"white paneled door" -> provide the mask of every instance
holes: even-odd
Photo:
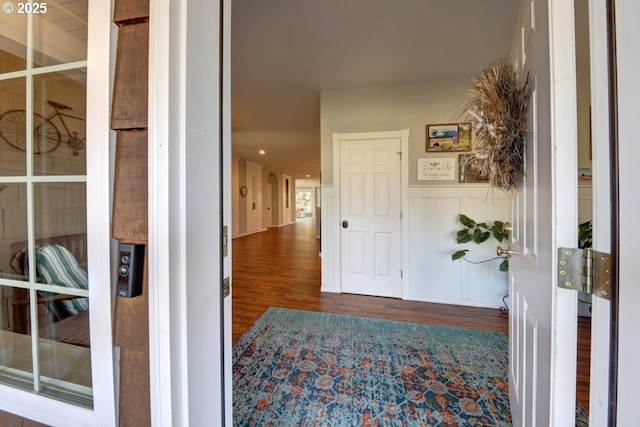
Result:
[[[535,39],[546,31],[546,22],[539,16],[534,20],[534,1],[527,8],[521,24],[522,48],[518,56],[518,66],[523,77],[531,73],[527,122],[525,164],[525,177],[522,190],[512,196],[511,220],[514,227],[511,237],[511,247],[519,253],[510,262],[509,292],[512,303],[510,314],[510,343],[509,386],[513,425],[535,427],[537,422],[547,425],[548,409],[542,408],[549,403],[538,398],[538,390],[549,390],[551,303],[551,285],[545,274],[545,268],[538,268],[541,261],[548,266],[550,261],[552,248],[550,224],[539,224],[549,216],[542,213],[551,211],[551,200],[547,197],[540,197],[540,187],[550,188],[550,173],[543,174],[542,170],[550,170],[551,163],[549,122],[550,116],[548,72],[543,63],[539,64],[540,72],[536,73],[536,59],[548,65],[548,50],[541,52],[535,50],[539,42]],[[546,286],[538,286],[546,281]]]
[[[401,176],[400,170],[401,152],[401,136],[389,137],[387,133],[369,133],[365,134],[339,134],[340,166],[340,212],[341,278],[342,292],[391,297],[402,297],[401,264]]]
[[[566,26],[566,16],[573,16],[573,2],[569,0],[550,2],[533,0],[524,4],[519,21],[514,59],[524,78],[528,73],[530,79],[526,134],[525,173],[523,188],[512,196],[511,220],[513,227],[510,244],[513,252],[510,263],[509,278],[511,305],[509,331],[509,387],[513,426],[574,426],[575,406],[576,335],[577,302],[575,293],[557,287],[557,248],[577,246],[577,155],[575,58],[573,25]]]

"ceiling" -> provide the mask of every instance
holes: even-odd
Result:
[[[520,0],[232,0],[231,63],[233,155],[252,161],[293,177],[318,179],[320,171],[320,92],[325,89],[334,89],[405,84],[431,81],[469,78],[481,72],[491,60],[510,52]]]

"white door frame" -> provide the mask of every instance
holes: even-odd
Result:
[[[618,358],[613,363],[617,371],[617,401],[616,414],[617,426],[622,427],[637,424],[637,393],[634,392],[640,379],[640,371],[637,366],[637,362],[640,358],[640,342],[637,338],[637,326],[640,322],[640,312],[637,308],[637,303],[640,298],[640,290],[637,285],[637,279],[640,274],[640,266],[637,260],[638,241],[640,234],[637,224],[637,219],[640,215],[640,202],[637,196],[637,161],[640,156],[636,135],[637,131],[638,101],[640,97],[640,85],[637,78],[637,71],[640,66],[640,56],[637,45],[640,38],[637,21],[640,16],[640,3],[623,0],[618,0],[613,3],[615,8],[617,98],[618,160],[619,227],[618,248],[612,248],[618,254],[619,268],[618,274],[619,294],[616,302],[618,315]]]
[[[609,144],[609,101],[607,45],[606,0],[589,0],[590,61],[592,119],[593,189],[593,250],[610,253],[611,235],[610,231]],[[606,426],[608,417],[609,365],[609,348],[610,302],[599,298],[592,298],[592,318],[589,419],[589,426]]]
[[[575,172],[570,182],[554,180],[553,197],[552,201],[555,205],[553,216],[556,222],[569,218],[573,228],[565,227],[554,231],[551,271],[552,284],[554,288],[552,301],[551,370],[550,411],[550,426],[559,426],[570,425],[575,420],[577,348],[577,292],[558,288],[557,271],[557,247],[575,247],[577,243],[577,194],[578,188],[577,165],[577,114],[574,9],[573,0],[549,1],[550,83],[552,137],[552,167],[557,171],[570,170]]]
[[[618,426],[632,425],[636,420],[636,400],[633,392],[640,378],[636,367],[640,352],[636,329],[640,316],[634,307],[640,296],[636,283],[640,271],[633,248],[637,247],[637,236],[633,235],[640,205],[635,194],[635,178],[639,153],[635,135],[637,105],[640,89],[635,73],[640,61],[635,43],[638,33],[636,22],[640,9],[639,3],[613,0],[616,8],[616,29],[618,40],[617,61],[619,129],[620,220],[621,234],[618,254],[620,258],[619,343],[618,358],[613,365],[618,377],[616,416]],[[593,143],[593,205],[594,249],[603,252],[611,252],[611,234],[609,149],[610,127],[616,125],[609,122],[609,83],[606,0],[589,0],[589,11]],[[609,426],[609,350],[611,304],[606,300],[593,297],[589,426]],[[568,18],[573,19],[573,1],[567,0],[550,3],[550,15],[552,58],[552,97],[554,118],[558,118],[575,98],[568,89],[575,67],[569,59],[567,48],[573,49],[573,25],[567,25]],[[551,400],[552,404],[550,426],[567,426],[567,411],[562,409],[562,400],[572,406],[575,399],[575,352],[558,352],[558,346],[554,344]],[[574,297],[569,292],[556,287],[557,299],[554,303],[554,342],[575,342]],[[567,149],[562,142],[567,140],[571,129],[562,121],[556,119],[553,124],[555,148]],[[557,246],[575,246],[575,236],[556,236]],[[557,218],[570,213],[558,211]],[[553,267],[555,281],[557,266],[555,260]],[[625,215],[630,220],[627,224],[623,223]],[[558,160],[563,152],[557,151]]]
[[[230,23],[231,1],[158,0],[150,2],[149,80],[149,335],[151,421],[153,426],[232,426],[231,390],[231,296],[223,297],[223,276],[230,276],[230,257],[222,254],[222,227],[229,224],[231,216],[231,192],[220,190],[231,188],[230,100]],[[218,84],[221,70],[224,82]]]
[[[335,194],[333,205],[333,217],[336,221],[335,224],[329,224],[328,233],[332,233],[335,240],[335,244],[331,249],[335,251],[333,254],[325,254],[334,261],[333,271],[334,275],[334,283],[337,284],[334,289],[338,292],[342,291],[341,269],[340,224],[341,213],[340,198],[340,141],[344,140],[400,138],[401,155],[401,159],[405,159],[408,157],[408,151],[409,137],[410,133],[408,129],[396,131],[371,132],[351,133],[333,133],[333,194]],[[404,160],[401,163],[400,192],[401,190],[401,206],[402,212],[408,212],[408,202],[407,193],[405,188],[408,182],[408,162]],[[402,220],[401,245],[403,254],[408,254],[408,228],[407,221]],[[402,299],[409,299],[409,293],[404,278],[401,278]],[[402,271],[408,271],[408,257],[402,255]]]

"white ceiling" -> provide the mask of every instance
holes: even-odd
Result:
[[[509,53],[520,0],[232,0],[232,101],[233,155],[253,161],[296,178],[318,178],[320,170],[320,90],[414,83],[418,82],[469,78],[481,72],[491,60]],[[265,149],[266,155],[257,154],[260,149]]]

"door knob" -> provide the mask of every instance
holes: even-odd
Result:
[[[499,256],[503,256],[504,255],[508,256],[515,255],[521,255],[521,253],[512,251],[510,247],[510,246],[505,249],[504,250],[501,246],[497,246],[496,250],[496,254]]]
[[[347,227],[348,229],[348,222],[347,220],[343,220],[342,223],[342,227],[346,229]]]
[[[513,230],[513,228],[510,222],[505,222],[503,226],[503,230],[507,233],[511,234],[511,233]]]

